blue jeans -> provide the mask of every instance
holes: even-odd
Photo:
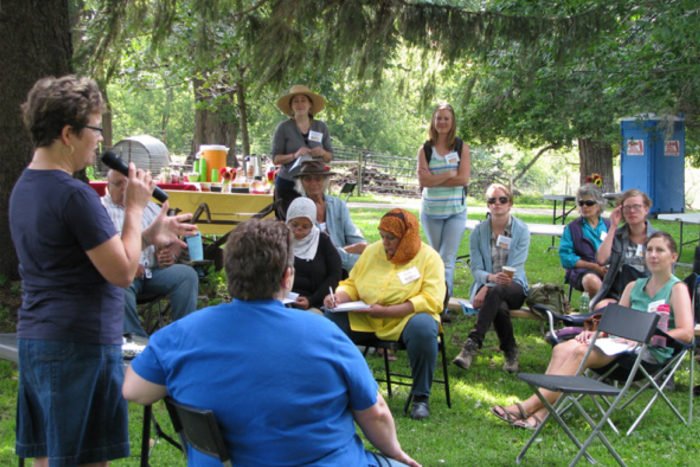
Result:
[[[439,253],[444,263],[445,269],[445,278],[449,295],[452,296],[453,292],[453,282],[456,257],[466,228],[467,210],[466,210],[443,219],[430,218],[421,211],[420,217],[421,223],[429,244]]]
[[[399,339],[406,345],[410,364],[413,382],[413,396],[430,396],[433,375],[437,360],[438,347],[437,340],[439,327],[437,322],[429,313],[418,313],[409,319]],[[354,334],[361,336],[363,332],[352,331],[349,324],[348,313],[344,312],[326,312],[325,316],[335,323],[344,332],[352,339]]]
[[[192,267],[181,264],[175,264],[165,268],[152,270],[152,276],[149,280],[143,277],[134,280],[129,288],[125,289],[125,301],[124,334],[147,337],[147,334],[141,325],[137,311],[136,301],[138,295],[169,295],[171,303],[171,314],[174,321],[190,313],[196,309],[198,293],[198,274]]]

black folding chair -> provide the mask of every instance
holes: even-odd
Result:
[[[385,373],[385,378],[375,378],[379,382],[386,382],[388,395],[390,398],[392,395],[392,384],[397,385],[410,386],[411,390],[407,399],[404,405],[404,413],[408,413],[408,409],[413,396],[413,385],[412,376],[404,373],[392,372],[390,365],[389,355],[391,351],[407,350],[405,344],[401,341],[390,341],[379,339],[372,333],[363,333],[359,337],[356,332],[352,339],[354,343],[365,347],[364,354],[372,347],[383,350]],[[441,327],[440,329],[437,344],[441,360],[443,377],[440,379],[433,378],[433,383],[443,384],[445,389],[446,405],[451,409],[451,402],[447,361],[445,347],[445,338]]]
[[[570,465],[575,465],[583,455],[592,463],[596,462],[586,451],[595,438],[599,438],[620,466],[625,464],[605,435],[601,430],[628,392],[636,377],[638,370],[645,371],[642,366],[642,360],[659,318],[657,314],[638,311],[612,303],[605,310],[592,340],[578,370],[574,376],[520,373],[516,376],[532,386],[537,396],[548,410],[548,414],[533,434],[516,458],[516,463],[520,463],[533,442],[537,439],[552,416],[577,447],[578,451]],[[601,332],[638,342],[636,356],[622,389],[583,375],[589,357]],[[593,430],[582,444],[563,419],[561,414],[574,406]],[[614,398],[597,421],[592,418],[581,404],[579,395],[589,395],[593,400],[597,408],[602,408],[595,396],[606,396]],[[540,393],[540,387],[562,393],[553,405]]]
[[[193,448],[200,452],[218,459],[226,466],[232,466],[231,459],[228,449],[221,433],[213,411],[199,408],[179,403],[168,396],[164,400],[175,430],[181,438],[183,449],[187,457],[185,446],[189,444]]]

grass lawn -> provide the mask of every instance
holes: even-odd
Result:
[[[449,363],[449,372],[452,395],[452,410],[446,407],[443,385],[434,385],[431,400],[431,418],[421,422],[414,421],[403,415],[402,410],[408,387],[396,387],[389,403],[394,414],[400,441],[405,450],[425,466],[513,465],[517,454],[530,435],[529,431],[514,429],[489,414],[488,407],[497,404],[508,404],[530,395],[529,387],[515,377],[500,370],[504,361],[494,334],[491,330],[469,373]],[[663,402],[658,402],[630,438],[617,435],[607,428],[605,432],[625,461],[631,465],[696,465],[700,442],[696,422],[689,428],[680,424]],[[13,465],[16,461],[14,454],[15,397],[17,385],[17,370],[15,365],[2,361],[0,365],[0,465]],[[520,370],[527,372],[543,372],[549,360],[552,348],[544,341],[540,323],[528,320],[515,320],[514,325],[520,352]],[[557,426],[551,424],[530,450],[523,465],[566,465],[575,454],[569,439]],[[563,285],[563,273],[555,250],[547,250],[551,243],[551,237],[533,236],[526,270],[529,282],[555,282]],[[454,322],[445,326],[448,360],[456,355],[474,321],[473,317],[454,315]],[[137,466],[141,437],[142,408],[131,404],[130,408],[131,458],[112,462],[114,466]],[[377,224],[386,209],[366,208],[352,208],[352,217],[370,242],[378,239]],[[159,441],[154,449],[151,466],[184,465],[184,458],[165,442]],[[677,390],[671,394],[671,399],[685,410],[688,396],[689,376],[686,365],[678,374],[676,380]],[[466,297],[472,278],[466,266],[458,265],[455,276],[455,296]],[[604,465],[616,464],[597,440],[589,451]],[[172,433],[163,403],[154,406],[155,417],[168,433]],[[383,375],[383,361],[377,356],[368,356],[368,362],[376,375]],[[551,215],[519,215],[525,222],[550,223]],[[655,227],[667,230],[678,239],[678,224],[653,221]],[[634,418],[632,414],[620,413],[614,419],[625,429]],[[406,352],[399,352],[395,366],[409,368]],[[685,247],[681,262],[692,263],[692,249]],[[468,253],[468,231],[462,243],[460,254]],[[682,278],[690,271],[686,268],[678,268],[677,275]],[[585,422],[577,419],[572,426],[583,429]],[[577,307],[579,294],[575,292],[571,302]]]

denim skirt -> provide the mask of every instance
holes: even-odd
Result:
[[[26,458],[48,457],[51,466],[64,466],[105,461],[129,456],[128,421],[128,407],[121,394],[121,388],[124,377],[124,367],[120,345],[87,344],[48,340],[18,339],[19,367],[19,381],[16,432],[16,452],[19,457]]]

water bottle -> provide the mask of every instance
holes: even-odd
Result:
[[[668,332],[668,323],[670,315],[670,306],[667,304],[662,304],[657,307],[656,312],[660,316],[657,326],[661,331]],[[666,347],[666,338],[663,336],[653,336],[651,343],[654,346],[662,347]]]
[[[590,298],[588,292],[584,291],[581,295],[580,300],[580,312],[583,314],[588,313],[589,311]]]

